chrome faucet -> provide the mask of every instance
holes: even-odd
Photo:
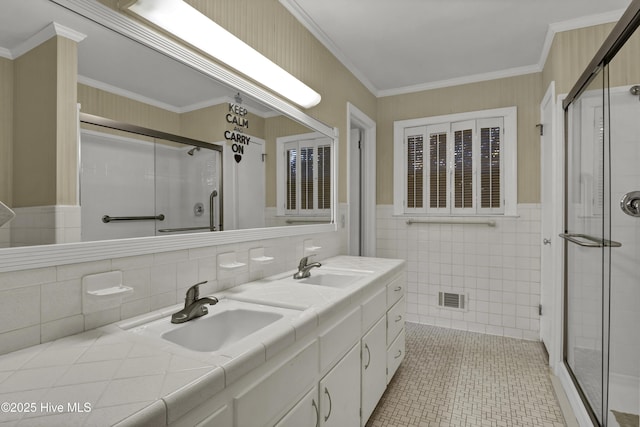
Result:
[[[308,258],[316,254],[304,257],[300,261],[298,268],[298,272],[296,272],[293,276],[294,279],[301,279],[305,278],[310,277],[310,270],[315,267],[321,267],[322,264],[318,262],[308,264]]]
[[[185,304],[183,309],[173,314],[171,319],[171,323],[183,323],[196,318],[206,315],[209,311],[205,305],[213,305],[219,302],[217,297],[207,297],[199,298],[199,286],[207,282],[208,281],[203,281],[192,286],[186,291]]]

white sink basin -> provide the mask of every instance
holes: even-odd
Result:
[[[234,309],[201,317],[187,322],[182,326],[162,334],[161,338],[196,351],[207,352],[212,352],[234,343],[282,318],[283,314],[243,309]]]
[[[285,321],[300,314],[300,311],[224,299],[214,306],[208,306],[209,314],[181,324],[172,324],[169,316],[133,328],[128,331],[136,334],[164,339],[191,350],[202,352],[215,352],[229,347],[255,334],[268,326],[280,321]]]
[[[316,274],[304,279],[299,280],[298,282],[307,284],[338,288],[344,288],[349,286],[355,282],[363,277],[358,275],[350,275],[330,273],[326,273],[322,274]]]

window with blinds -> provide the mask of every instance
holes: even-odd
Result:
[[[495,214],[504,213],[504,167],[503,145],[504,126],[502,117],[496,117],[405,128],[404,133],[405,196],[404,205],[404,213],[451,214]]]
[[[282,213],[296,215],[323,215],[329,213],[331,206],[331,150],[330,141],[326,138],[282,142],[286,170],[284,174],[284,179],[280,179],[278,191],[284,193],[284,208]]]

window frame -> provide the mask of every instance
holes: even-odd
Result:
[[[517,216],[517,106],[509,107],[397,121],[394,122],[394,216],[438,216],[442,217],[469,216]],[[502,133],[500,143],[501,180],[500,185],[504,205],[500,208],[481,208],[480,203],[479,171],[480,165],[480,149],[473,149],[473,192],[474,208],[454,208],[453,173],[453,148],[455,144],[453,126],[467,122],[475,122],[473,130],[474,147],[480,147],[479,124],[488,119],[502,119]],[[428,181],[430,161],[427,155],[423,160],[426,179],[424,183],[423,208],[406,208],[407,168],[407,154],[405,140],[408,131],[424,128],[423,140],[424,144],[423,149],[426,154],[429,149],[430,134],[447,129],[447,207],[435,209],[429,207]]]
[[[294,135],[276,138],[276,146],[277,190],[276,199],[278,216],[313,217],[325,217],[331,214],[331,209],[334,202],[332,197],[335,177],[333,172],[335,157],[335,146],[332,139],[322,134],[315,132],[311,133]],[[296,161],[300,161],[300,148],[313,148],[313,199],[314,209],[301,209],[301,173],[296,173],[296,209],[287,209],[287,184],[288,166],[287,153],[289,148],[297,147]],[[319,161],[318,148],[328,146],[330,150],[329,155],[322,158],[330,161],[329,182],[329,208],[323,209],[317,208],[318,203]]]

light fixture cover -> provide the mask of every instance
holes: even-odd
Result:
[[[129,7],[129,10],[224,63],[297,104],[305,108],[310,108],[318,104],[322,98],[319,94],[286,71],[182,0],[139,0]]]

